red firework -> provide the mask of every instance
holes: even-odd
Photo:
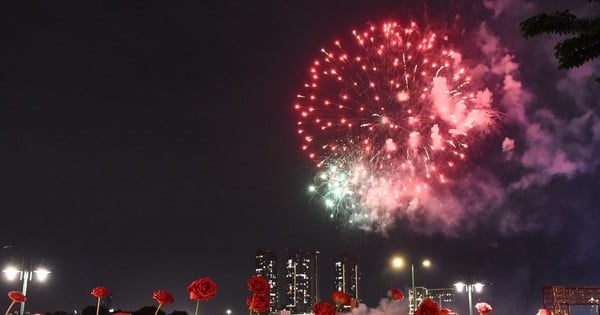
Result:
[[[309,70],[310,78],[298,95],[294,107],[298,114],[297,131],[303,141],[302,148],[318,168],[332,163],[342,167],[351,167],[345,157],[349,154],[355,157],[360,154],[360,165],[368,164],[370,173],[376,177],[423,183],[433,178],[442,183],[446,181],[442,170],[449,167],[466,158],[471,131],[475,128],[487,126],[490,122],[490,109],[483,92],[476,92],[471,87],[471,79],[462,65],[460,53],[443,46],[450,46],[446,38],[441,39],[434,33],[421,33],[413,22],[407,28],[395,23],[385,23],[380,27],[372,26],[364,32],[352,31],[354,39],[347,46],[336,40],[333,47],[321,50],[322,56],[312,64]]]

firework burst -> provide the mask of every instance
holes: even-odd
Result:
[[[461,53],[449,48],[448,38],[440,38],[434,33],[421,32],[414,22],[405,28],[397,23],[386,23],[379,27],[373,25],[364,31],[352,31],[353,39],[347,45],[336,40],[331,48],[322,48],[320,57],[309,67],[309,78],[297,96],[294,108],[298,115],[297,132],[302,140],[302,148],[317,169],[314,185],[309,190],[319,196],[333,217],[339,217],[364,227],[383,226],[397,214],[419,208],[419,200],[438,187],[452,183],[453,170],[468,158],[468,153],[478,131],[485,130],[492,124],[487,92],[474,90],[468,70],[461,66]]]

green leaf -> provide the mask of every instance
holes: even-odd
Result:
[[[521,32],[525,38],[536,36],[542,34],[552,33],[561,35],[574,33],[573,27],[573,23],[577,20],[576,16],[567,11],[557,12],[549,14],[544,13],[530,18],[524,21],[520,24],[520,28]]]
[[[594,35],[581,35],[574,38],[570,38],[558,43],[555,47],[555,56],[559,62],[559,69],[568,69],[580,66],[586,62],[599,56],[600,56],[600,34]]]

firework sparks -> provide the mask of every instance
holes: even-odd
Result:
[[[336,40],[331,48],[322,48],[320,57],[309,67],[309,79],[298,94],[294,107],[298,114],[297,133],[302,139],[302,149],[314,163],[317,173],[311,191],[321,197],[327,209],[332,210],[332,217],[340,217],[362,226],[382,225],[391,218],[393,212],[407,211],[419,204],[419,200],[432,189],[452,182],[452,169],[461,164],[468,158],[469,146],[475,137],[471,135],[492,125],[490,104],[482,100],[485,96],[473,89],[468,70],[462,67],[460,52],[443,47],[449,43],[433,33],[422,33],[414,23],[404,27],[396,23],[387,23],[379,27],[372,26],[365,31],[352,31],[353,38],[347,45]]]

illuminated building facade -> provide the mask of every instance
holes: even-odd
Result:
[[[341,291],[352,297],[355,301],[359,301],[359,282],[361,277],[358,262],[358,256],[355,255],[349,252],[344,252],[334,258],[333,262],[334,264],[334,291]]]
[[[425,299],[429,298],[438,304],[440,308],[453,306],[455,299],[455,288],[440,288],[430,289],[423,287],[415,287],[416,299],[413,299],[411,290],[409,290],[409,312],[412,314],[421,303]],[[411,302],[416,300],[414,306]]]
[[[285,292],[286,298],[285,309],[290,311],[295,314],[302,313],[311,313],[312,306],[319,301],[318,264],[318,260],[319,252],[299,249],[285,249],[286,264],[285,265]]]
[[[279,309],[279,295],[277,283],[278,283],[278,264],[277,255],[273,251],[266,249],[260,249],[256,251],[255,262],[256,270],[255,268],[255,273],[265,278],[268,282],[270,286],[271,290],[269,294],[270,304],[270,312],[273,313]]]
[[[429,298],[436,302],[441,308],[451,306],[455,301],[455,288],[437,288],[435,289],[427,289],[427,298]]]

